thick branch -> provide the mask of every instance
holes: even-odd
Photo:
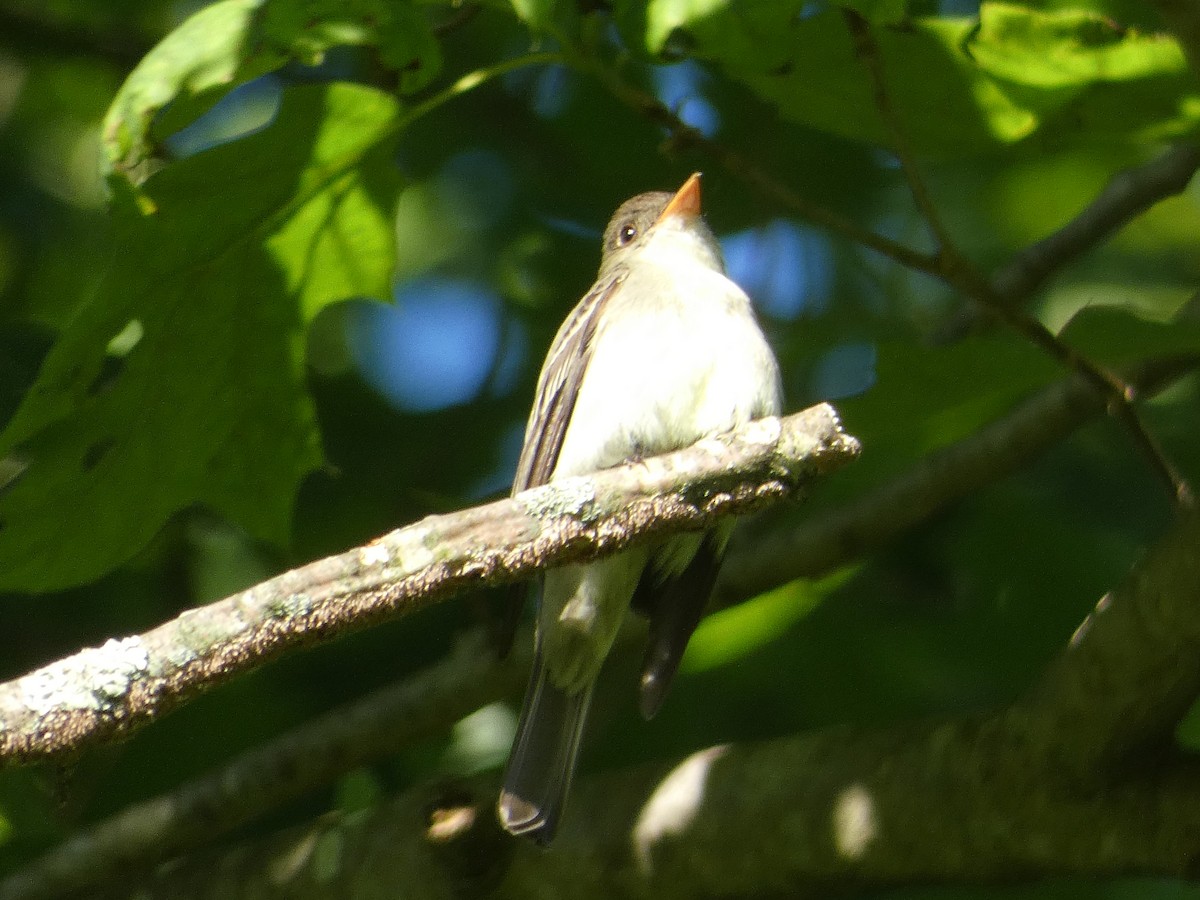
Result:
[[[1200,694],[1200,514],[1184,515],[1173,530],[1151,550],[1121,587],[1103,597],[1029,699],[1011,713],[1007,725],[1013,732],[1030,734],[1039,756],[1053,762],[1056,771],[1089,789],[1118,777],[1148,773],[1157,757],[1172,751],[1172,738],[1182,718]]]
[[[404,885],[408,900],[445,900],[456,897],[661,900],[753,896],[829,898],[832,884],[870,887],[1062,876],[1188,876],[1197,847],[1191,837],[1200,825],[1200,772],[1185,767],[1092,797],[1037,792],[1039,775],[980,747],[973,727],[960,724],[903,735],[847,729],[757,745],[739,745],[700,752],[672,769],[660,766],[582,779],[574,790],[572,809],[587,809],[587,820],[570,815],[549,853],[524,844],[515,847],[493,831],[493,795],[481,781],[470,792],[417,790],[367,816],[323,819],[215,860],[200,858],[159,873],[138,896],[157,898],[216,896],[218,870],[225,898],[340,898],[368,886]],[[449,841],[434,838],[428,814],[440,798],[465,827]],[[337,867],[321,856],[321,847],[338,848]],[[668,800],[678,801],[678,821],[669,819]]]
[[[1200,689],[1200,518],[1187,514],[1107,600],[1104,613],[1070,645],[1029,699],[994,717],[882,728],[845,727],[772,742],[707,749],[672,767],[652,766],[580,780],[552,853],[501,838],[493,816],[494,782],[414,791],[367,817],[321,821],[224,858],[218,867],[209,859],[163,871],[146,896],[208,896],[215,872],[249,896],[340,897],[372,884],[403,884],[412,898],[460,896],[683,897],[745,896],[770,891],[819,896],[830,880],[876,885],[1063,875],[1124,875],[1191,876],[1200,846],[1200,764],[1179,755],[1126,768],[1119,777],[1080,783],[1062,764],[1060,745],[1077,731],[1111,746],[1124,746],[1122,716],[1132,715],[1134,729],[1147,723],[1126,701],[1143,690],[1140,674],[1162,678],[1150,701]],[[316,849],[338,847],[337,865]]]
[[[335,775],[393,752],[413,739],[414,722],[442,722],[442,731],[472,710],[517,691],[528,659],[494,663],[474,636],[448,658],[408,683],[386,690],[325,716],[224,765],[211,775],[135,806],[84,831],[0,885],[0,898],[31,900],[102,881],[127,865],[143,866],[204,842],[299,795],[326,784]],[[885,487],[850,505],[808,520],[787,535],[736,544],[725,561],[718,602],[727,605],[800,576],[815,576],[862,555],[983,485],[995,481],[1103,411],[1094,394],[1075,380],[1052,386],[978,434],[915,465]],[[1148,396],[1200,364],[1198,359],[1146,364],[1129,378]],[[518,641],[518,654],[528,651],[528,641]]]
[[[152,631],[84,651],[0,687],[0,759],[22,761],[59,756],[122,735],[178,706],[196,693],[226,681],[294,647],[315,643],[419,608],[465,589],[526,579],[543,568],[595,557],[674,532],[706,529],[720,517],[748,513],[799,491],[857,455],[858,443],[842,432],[832,407],[823,404],[782,420],[768,418],[677,452],[582,478],[566,479],[496,503],[422,521],[394,531],[365,546],[295,569],[222,601],[186,613]]]

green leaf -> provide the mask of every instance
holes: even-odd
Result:
[[[863,395],[839,401],[837,405],[848,430],[863,442],[864,454],[835,484],[865,483],[884,478],[926,453],[961,439],[1010,409],[1012,405],[1035,389],[1062,376],[1064,371],[1048,356],[1013,335],[974,337],[947,347],[933,348],[905,341],[884,342],[877,347],[876,384]]]
[[[690,641],[681,664],[681,673],[696,673],[726,665],[782,637],[798,622],[818,607],[825,598],[849,580],[857,570],[855,566],[843,569],[816,581],[797,580],[744,603],[717,612],[703,619]]]
[[[644,47],[651,56],[675,56],[693,47],[702,56],[712,47],[719,59],[752,61],[765,70],[783,63],[789,57],[794,27],[810,4],[805,0],[776,0],[747,3],[730,0],[651,0],[646,4],[627,2],[617,4],[617,15],[623,22],[640,23],[637,27],[644,32]],[[830,6],[852,8],[870,22],[899,22],[904,16],[905,0],[846,0]]]
[[[104,175],[136,176],[145,160],[152,155],[150,128],[156,114],[179,96],[196,97],[206,94],[215,102],[214,89],[225,90],[279,67],[287,58],[278,48],[255,45],[249,40],[261,0],[221,0],[191,16],[150,51],[128,76],[106,114],[102,127]]]
[[[1038,134],[1066,144],[1101,138],[1109,140],[1156,141],[1192,133],[1200,120],[1200,95],[1181,48],[1175,40],[1165,34],[1146,34],[1123,28],[1105,16],[1075,8],[1042,13],[1002,2],[981,5],[979,25],[963,48],[983,76],[1036,118]]]
[[[1076,10],[1042,12],[1003,3],[984,3],[978,19],[928,18],[905,21],[902,27],[873,26],[891,101],[911,143],[922,153],[945,155],[979,152],[1039,135],[1061,142],[1085,141],[1096,135],[1115,140],[1159,139],[1191,132],[1200,124],[1200,97],[1178,44],[1170,38],[1122,29],[1100,15]],[[805,4],[792,0],[739,4],[721,0],[658,0],[649,4],[642,18],[631,3],[622,6],[626,31],[640,29],[648,53],[676,57],[685,53],[720,64],[728,74],[777,106],[787,119],[844,137],[881,145],[891,144],[881,124],[864,60],[860,59],[840,10],[833,6],[809,18],[799,15]],[[875,23],[897,21],[903,9],[885,4],[854,7]]]
[[[1177,43],[1164,34],[1146,35],[1120,27],[1115,21],[1085,10],[1067,9],[1044,13],[1033,12],[1025,7],[999,3],[985,3],[980,7],[979,26],[971,36],[966,49],[970,56],[986,73],[1018,84],[1054,88],[1071,88],[1098,81],[1116,82],[1170,73],[1179,74],[1187,71],[1186,60]]]
[[[959,48],[974,25],[966,20],[941,19],[916,22],[904,30],[876,30],[891,99],[909,139],[919,151],[937,150],[954,152],[1027,137],[1037,125],[1034,117],[990,82],[979,77]],[[891,144],[875,104],[865,64],[857,55],[852,38],[840,13],[830,12],[796,24],[787,55],[773,69],[748,68],[732,73],[779,107],[786,118],[842,136],[879,145]],[[952,130],[944,126],[946,120],[957,123]]]
[[[390,147],[399,111],[392,97],[362,86],[332,85],[291,88],[271,129],[170,166],[145,185],[153,215],[123,214],[117,252],[98,289],[50,352],[36,383],[0,440],[0,454],[15,453],[29,468],[0,499],[0,590],[42,590],[92,580],[137,553],[173,513],[197,502],[214,507],[257,538],[281,544],[288,540],[293,499],[299,479],[321,462],[318,433],[304,378],[304,326],[325,305],[350,296],[387,296],[394,256],[391,208],[400,186]]]
[[[135,184],[143,179],[146,162],[154,156],[154,131],[172,133],[195,119],[232,88],[294,60],[310,65],[318,64],[328,50],[341,46],[377,46],[381,61],[398,72],[400,91],[409,92],[425,87],[441,68],[440,48],[425,17],[410,3],[381,0],[274,0],[222,0],[197,12],[153,48],[126,79],[107,113],[103,124],[104,174],[108,177],[120,174]],[[166,116],[167,128],[152,128],[160,114]]]
[[[795,20],[804,5],[804,0],[786,0],[762,3],[733,3],[728,0],[650,0],[641,12],[639,3],[623,4],[617,13],[628,21],[636,21],[644,14],[644,47],[651,55],[672,57],[696,47],[700,55],[706,55],[710,48],[722,59],[759,59],[767,69],[786,58],[789,33],[788,24]]]
[[[535,30],[542,31],[553,24],[560,4],[555,0],[510,0],[511,8],[518,18]]]
[[[440,47],[425,16],[411,3],[391,0],[277,0],[266,4],[262,18],[261,34],[268,40],[287,49],[291,57],[310,64],[319,63],[329,49],[340,46],[373,46],[378,48],[381,61],[400,75],[399,88],[404,94],[417,91],[429,84],[441,68]]]
[[[1123,307],[1111,306],[1097,306],[1083,309],[1070,320],[1060,334],[1062,340],[1090,360],[1108,366],[1129,365],[1146,359],[1193,354],[1200,355],[1200,321],[1165,322],[1151,321]]]

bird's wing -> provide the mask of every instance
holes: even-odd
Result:
[[[513,495],[527,489],[545,484],[553,474],[588,363],[601,312],[608,300],[625,279],[627,273],[622,269],[598,280],[560,327],[543,365],[512,488]],[[501,656],[506,655],[511,645],[524,603],[526,587],[518,583],[507,591],[494,639]]]
[[[554,471],[592,349],[592,344],[601,312],[608,299],[625,279],[625,270],[598,281],[576,307],[560,328],[547,356],[539,379],[533,409],[528,423],[512,489],[513,494],[546,483]]]

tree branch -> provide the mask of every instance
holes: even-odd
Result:
[[[413,611],[465,589],[527,579],[543,568],[589,559],[674,532],[705,529],[721,517],[748,513],[804,490],[814,480],[846,463],[858,453],[857,441],[843,433],[833,408],[823,404],[784,419],[765,419],[684,450],[585,477],[562,480],[495,503],[425,520],[390,533],[367,545],[287,572],[224,600],[189,612],[144,634],[88,649],[0,687],[0,760],[20,762],[61,756],[126,734],[206,690],[273,659],[289,648],[307,645]]]
[[[876,109],[892,142],[892,149],[906,178],[914,203],[932,234],[937,246],[942,265],[953,267],[961,263],[957,249],[942,221],[940,213],[918,168],[904,129],[891,101],[884,74],[881,50],[875,41],[866,18],[851,7],[844,7],[841,11],[855,46],[855,53],[862,61],[868,72]]]
[[[1109,413],[1124,426],[1136,447],[1167,490],[1173,502],[1180,507],[1190,508],[1194,501],[1190,487],[1163,451],[1159,443],[1145,426],[1133,402],[1135,393],[1112,372],[1092,361],[1061,340],[1039,320],[1015,308],[994,292],[992,285],[957,247],[942,224],[935,204],[909,149],[906,135],[890,100],[879,46],[866,20],[853,10],[844,10],[844,16],[855,43],[856,51],[863,60],[869,75],[877,108],[887,130],[918,209],[938,242],[939,275],[962,294],[985,307],[1007,326],[1064,366],[1078,373],[1106,403]]]
[[[983,486],[998,480],[1047,450],[1072,431],[1105,412],[1105,402],[1081,376],[1075,376],[1047,388],[1015,407],[1012,411],[956,443],[937,450],[879,488],[822,515],[811,518],[786,531],[765,536],[751,544],[737,544],[724,563],[718,584],[717,601],[726,603],[753,596],[797,578],[817,576],[863,556]],[[1200,357],[1192,355],[1151,361],[1127,373],[1127,381],[1140,395],[1151,396],[1200,367]]]
[[[990,280],[992,293],[1006,306],[1018,305],[1031,297],[1053,274],[1108,238],[1126,224],[1162,200],[1180,193],[1187,187],[1200,164],[1200,147],[1182,142],[1173,146],[1149,162],[1118,172],[1098,195],[1077,215],[1057,231],[1019,251],[1005,264],[992,273]]]
[[[454,723],[475,710],[504,697],[517,695],[527,680],[533,640],[522,640],[505,660],[498,660],[482,627],[463,636],[443,660],[409,678],[319,716],[227,762],[205,776],[177,786],[167,793],[133,804],[110,817],[82,829],[37,860],[0,880],[0,900],[45,900],[88,889],[94,892],[124,877],[132,867],[141,870],[172,856],[192,851],[290,801],[325,786],[344,773],[394,754],[397,749],[446,734]]]
[[[2,900],[34,900],[104,883],[131,866],[142,867],[205,843],[301,794],[319,788],[350,768],[371,763],[423,737],[443,732],[474,709],[519,692],[528,666],[529,641],[517,641],[514,657],[502,662],[490,656],[482,633],[467,634],[447,658],[407,681],[333,711],[223,765],[218,771],[126,810],[79,833],[41,859],[0,882]],[[898,532],[912,527],[950,503],[1007,474],[1103,410],[1099,399],[1076,378],[1050,387],[977,434],[920,462],[887,486],[854,503],[808,521],[785,538],[735,544],[725,562],[717,601],[724,606],[800,577],[818,575],[868,552]],[[1199,357],[1145,363],[1128,377],[1148,397],[1200,366]],[[1043,718],[1059,704],[1093,702],[1085,691],[1045,688],[1037,701]],[[1123,684],[1129,661],[1103,659],[1088,663],[1084,671],[1102,671]],[[1074,663],[1056,683],[1084,685],[1091,676],[1071,673],[1080,667]],[[1142,721],[1122,708],[1106,718],[1121,723]],[[1116,642],[1140,662],[1142,642],[1130,644]],[[1150,689],[1175,683],[1170,677],[1151,679]],[[1140,729],[1161,739],[1163,726]],[[1095,763],[1098,754],[1090,749],[1079,757]],[[1079,771],[1069,760],[1062,760],[1062,771]],[[1105,691],[1107,697],[1128,696],[1115,690]],[[1167,706],[1177,719],[1178,702]],[[1047,725],[1040,732],[1058,733]]]
[[[203,844],[297,796],[320,787],[347,770],[376,761],[428,735],[443,733],[455,722],[476,709],[519,692],[527,672],[530,641],[517,641],[514,656],[503,662],[494,659],[481,632],[465,635],[448,657],[413,678],[331,712],[230,761],[210,775],[133,806],[74,835],[69,841],[0,883],[2,900],[34,900],[104,883],[130,866],[142,867]],[[865,554],[899,531],[910,528],[955,500],[1008,473],[1103,410],[1094,393],[1075,379],[1052,386],[979,433],[920,462],[889,485],[853,504],[809,520],[787,538],[736,544],[725,561],[717,602],[726,606],[799,577],[820,575],[852,558]],[[1200,366],[1200,357],[1144,363],[1128,379],[1149,396]],[[1087,664],[1087,671],[1103,670],[1119,683],[1130,666],[1104,658]],[[1055,696],[1076,704],[1087,692],[1059,689]],[[1087,678],[1067,672],[1058,683],[1086,683]],[[1120,723],[1140,721],[1121,710],[1115,716]],[[1150,687],[1173,684],[1171,677],[1155,679]],[[1127,647],[1140,660],[1142,642]],[[1059,701],[1040,700],[1039,706],[1050,710]],[[1161,738],[1162,727],[1147,730]],[[1095,761],[1095,751],[1080,757]],[[1112,689],[1104,696],[1124,695]]]
[[[1123,585],[1103,597],[1031,695],[1004,718],[1004,727],[1028,741],[1032,752],[1073,786],[1088,791],[1120,779],[1156,776],[1158,764],[1177,752],[1173,739],[1176,728],[1200,693],[1200,515],[1193,513],[1181,517],[1170,532],[1146,555]],[[1190,848],[1193,855],[1200,852],[1199,844]]]
[[[1027,698],[995,716],[876,728],[849,726],[763,743],[710,748],[671,766],[653,765],[581,779],[551,853],[501,837],[493,815],[495,781],[422,787],[366,815],[323,819],[215,859],[205,857],[164,869],[144,889],[149,897],[208,896],[216,874],[254,897],[339,897],[371,884],[404,884],[409,898],[553,896],[656,898],[739,896],[786,891],[788,896],[822,896],[828,882],[883,885],[1061,875],[1192,876],[1200,844],[1200,766],[1195,758],[1168,754],[1169,730],[1161,727],[1182,709],[1179,699],[1200,689],[1200,517],[1187,513],[1115,590]],[[1094,768],[1085,782],[1062,763],[1080,749]],[[1160,750],[1152,764],[1130,751]],[[1165,698],[1167,715],[1146,711]],[[1150,722],[1140,741],[1125,740]],[[1117,771],[1106,763],[1118,757],[1127,764]],[[1099,756],[1076,744],[1107,748]],[[321,848],[337,848],[334,865]]]

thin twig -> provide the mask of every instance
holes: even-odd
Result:
[[[941,275],[940,264],[935,256],[920,252],[863,227],[841,214],[807,200],[736,151],[708,137],[685,122],[655,96],[624,81],[600,61],[574,53],[567,58],[568,62],[592,75],[615,97],[666,130],[673,145],[681,148],[694,147],[714,159],[722,168],[760,193],[802,218],[883,255],[907,267],[937,276]]]
[[[1134,391],[1113,373],[1087,359],[1057,337],[1044,324],[1008,303],[994,291],[992,285],[959,250],[942,224],[937,208],[910,151],[905,132],[890,98],[880,48],[865,18],[851,10],[844,10],[844,17],[854,40],[857,54],[863,61],[873,88],[873,97],[918,208],[939,243],[940,276],[949,284],[995,313],[1002,322],[1066,367],[1080,374],[1107,402],[1109,413],[1121,423],[1177,506],[1191,508],[1193,501],[1191,489],[1145,426],[1133,405]]]
[[[870,31],[870,26],[862,15],[850,7],[844,7],[841,11],[853,38],[856,54],[867,68],[875,105],[892,144],[892,149],[904,174],[915,204],[934,238],[942,258],[943,266],[954,266],[960,262],[956,247],[942,221],[939,210],[917,165],[905,131],[890,98],[884,74],[881,52]]]
[[[1107,238],[1130,221],[1164,199],[1183,192],[1200,166],[1200,146],[1182,143],[1174,145],[1148,162],[1117,173],[1094,199],[1077,215],[1057,231],[1019,251],[1006,263],[994,271],[990,280],[992,293],[1004,305],[1011,306],[1022,302],[1040,288],[1052,274]]]

